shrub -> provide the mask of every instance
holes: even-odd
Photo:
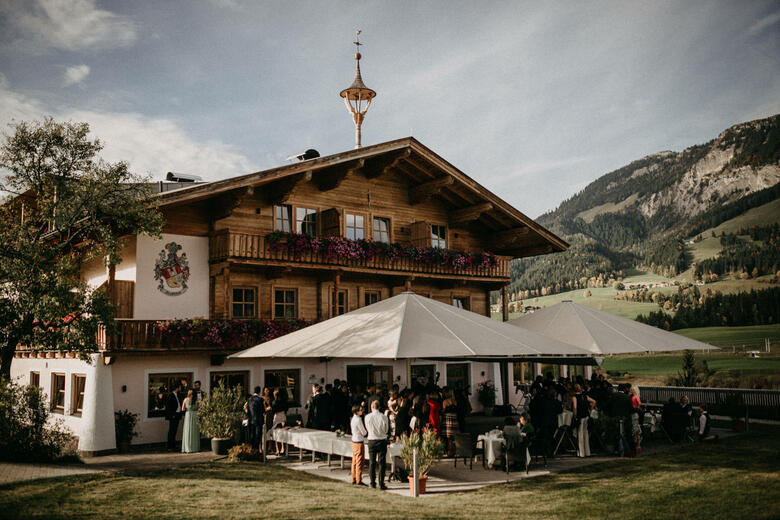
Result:
[[[483,407],[487,408],[491,408],[495,406],[496,398],[496,388],[492,381],[488,380],[483,382],[479,384],[477,390],[477,394],[478,400]]]
[[[418,449],[418,474],[424,476],[428,474],[433,464],[442,458],[445,452],[444,445],[432,429],[426,427],[421,434],[416,432],[402,435],[401,440],[402,447],[401,452],[401,457],[409,473],[412,474],[413,470],[413,456],[414,448]]]
[[[133,437],[137,436],[138,432],[135,431],[138,415],[133,413],[126,409],[123,411],[115,411],[115,425],[116,441],[118,445],[124,442],[129,443],[131,442]]]
[[[9,461],[48,462],[55,460],[66,454],[66,447],[74,442],[74,436],[63,426],[61,418],[50,423],[50,413],[46,398],[38,387],[19,385],[11,381],[2,379],[0,383],[0,459]]]
[[[222,439],[232,438],[238,432],[243,416],[244,395],[240,385],[234,388],[225,387],[221,381],[219,385],[201,402],[197,418],[200,431],[208,437]]]
[[[257,461],[261,460],[261,452],[252,448],[251,445],[241,444],[232,447],[228,453],[228,459],[230,462],[253,461]]]

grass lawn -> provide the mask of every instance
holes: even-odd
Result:
[[[363,519],[502,518],[533,519],[569,518],[586,519],[626,518],[637,519],[767,519],[780,517],[780,456],[780,438],[776,434],[735,438],[635,459],[623,459],[581,468],[574,471],[489,487],[473,492],[424,497],[418,500],[352,486],[275,466],[256,463],[233,464],[217,462],[135,476],[116,475],[71,477],[0,486],[0,518],[187,518],[260,518]]]
[[[772,345],[780,345],[780,324],[772,325],[743,326],[735,327],[707,327],[683,329],[677,330],[676,332],[689,338],[705,342],[723,348],[737,347],[738,349],[743,346],[755,346],[757,350],[764,350],[764,339],[769,338]]]
[[[676,374],[681,369],[682,361],[682,354],[663,354],[661,355],[623,356],[610,357],[605,359],[601,367],[608,371],[618,371],[622,373],[628,372],[635,376],[664,376]],[[780,374],[780,357],[776,356],[753,359],[744,356],[734,355],[730,353],[706,354],[696,354],[696,359],[706,360],[709,368],[718,371],[724,370],[731,371],[736,371],[747,374]]]

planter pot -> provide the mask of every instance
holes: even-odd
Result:
[[[118,445],[118,452],[121,453],[128,453],[130,449],[130,442],[128,441],[121,441]]]
[[[732,419],[732,430],[736,432],[743,432],[745,429],[745,423],[743,419]]]
[[[419,494],[424,494],[426,490],[426,484],[428,476],[424,475],[418,478],[419,485],[418,486],[419,490]],[[413,495],[414,493],[414,481],[413,476],[409,475],[408,478],[410,486],[410,494]]]
[[[212,452],[218,455],[226,455],[233,444],[233,440],[228,438],[227,439],[213,438],[211,440],[211,446]]]

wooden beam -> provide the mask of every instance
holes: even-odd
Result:
[[[521,241],[527,238],[530,232],[530,227],[523,227],[515,228],[508,230],[500,231],[492,233],[490,243],[492,249],[500,249],[515,246]]]
[[[502,321],[509,321],[508,293],[508,289],[506,285],[502,286],[501,295],[502,319]]]
[[[327,191],[337,188],[346,177],[349,176],[363,168],[365,164],[365,159],[359,159],[352,162],[317,171],[316,174],[315,183],[320,191]]]
[[[426,201],[432,196],[438,193],[445,187],[454,184],[454,178],[448,175],[410,188],[409,196],[411,204],[417,204]]]
[[[385,160],[381,162],[373,161],[369,162],[363,170],[363,175],[368,179],[376,178],[384,175],[397,168],[400,163],[408,158],[411,154],[411,148],[407,148],[390,161]]]
[[[217,220],[225,218],[231,215],[234,209],[239,206],[246,197],[254,194],[254,187],[240,188],[223,193],[213,198],[208,200],[208,208],[212,223]]]
[[[483,203],[451,211],[448,216],[449,225],[453,227],[476,220],[484,213],[493,209],[493,204],[488,202]]]
[[[268,205],[276,205],[285,202],[292,194],[300,181],[304,180],[306,171],[277,180],[261,190]]]

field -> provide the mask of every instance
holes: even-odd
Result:
[[[574,471],[487,487],[474,492],[429,496],[415,500],[297,472],[271,464],[214,462],[135,476],[120,475],[69,477],[0,486],[0,518],[101,518],[218,519],[250,518],[365,519],[502,518],[525,519],[576,518],[582,520],[612,518],[651,519],[767,519],[780,517],[778,494],[780,483],[780,435],[742,436],[704,445],[696,445],[632,459],[623,459],[587,466]]]

